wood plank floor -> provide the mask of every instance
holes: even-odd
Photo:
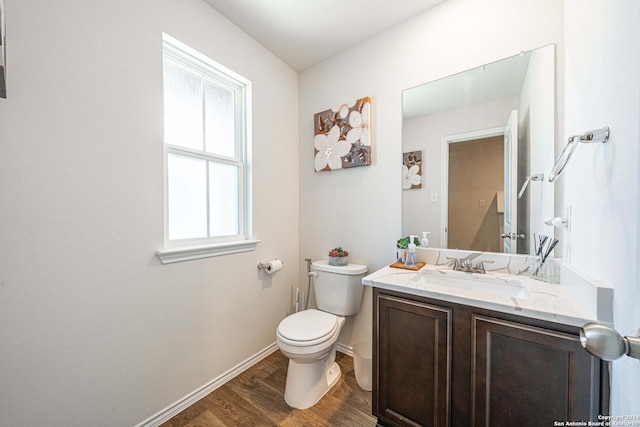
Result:
[[[338,352],[335,360],[341,367],[342,375],[337,384],[314,406],[306,410],[293,409],[286,404],[283,398],[288,360],[279,350],[225,384],[160,426],[163,427],[253,426],[282,426],[289,427],[314,426],[340,426],[359,427],[376,426],[376,420],[371,414],[371,392],[364,391],[358,385],[355,378],[352,357]]]

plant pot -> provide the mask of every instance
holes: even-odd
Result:
[[[330,255],[329,260],[329,265],[334,266],[346,266],[348,263],[348,258],[347,256],[339,257],[331,257]]]

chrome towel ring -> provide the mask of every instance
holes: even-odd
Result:
[[[544,179],[544,174],[542,173],[538,173],[540,174],[536,174],[530,175],[526,177],[522,187],[517,197],[517,199],[521,199],[522,195],[523,195],[530,181],[543,181]]]
[[[557,159],[553,168],[549,176],[549,182],[554,182],[562,172],[579,143],[604,143],[608,141],[610,133],[610,127],[606,126],[602,128],[588,131],[581,135],[575,135],[570,137],[561,154]]]

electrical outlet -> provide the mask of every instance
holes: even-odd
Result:
[[[481,207],[485,207],[486,205],[486,201],[484,199],[480,199],[479,202],[479,206]]]

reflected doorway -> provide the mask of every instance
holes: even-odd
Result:
[[[448,144],[448,180],[447,191],[448,211],[446,235],[447,234],[447,248],[462,248],[478,251],[503,252],[504,248],[503,239],[499,236],[503,233],[504,210],[504,135],[500,134],[494,136],[477,138]]]

